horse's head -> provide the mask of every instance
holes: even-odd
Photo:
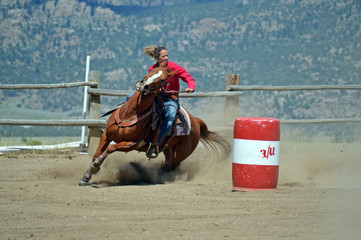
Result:
[[[164,83],[169,77],[173,76],[176,72],[167,67],[159,67],[154,69],[145,76],[141,82],[139,88],[138,86],[138,90],[142,92],[146,95],[150,93],[154,93],[159,92]]]

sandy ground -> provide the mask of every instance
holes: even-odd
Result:
[[[0,155],[1,172],[0,177],[0,239],[205,239],[360,239],[361,231],[361,143],[345,144],[337,144],[317,142],[305,143],[285,143],[281,141],[280,173],[278,191],[240,192],[232,192],[232,157],[216,159],[200,148],[162,183],[156,173],[163,157],[148,162],[143,153],[115,153],[108,158],[101,171],[92,180],[94,186],[80,187],[77,184],[92,157],[70,150],[44,152],[40,154],[36,152],[25,152]]]

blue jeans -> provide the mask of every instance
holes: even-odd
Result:
[[[158,139],[156,143],[160,144],[172,126],[174,121],[179,107],[179,103],[178,100],[173,100],[170,96],[163,94],[160,95],[164,102],[163,112],[162,116],[163,118],[163,122],[161,126],[159,135]]]

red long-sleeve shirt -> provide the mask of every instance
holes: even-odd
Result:
[[[177,71],[177,73],[171,77],[168,78],[163,87],[167,91],[171,91],[169,92],[175,91],[175,93],[177,96],[180,89],[179,77],[181,79],[188,84],[188,88],[195,90],[196,88],[196,84],[194,78],[181,66],[173,62],[169,61],[168,60],[167,67],[168,67],[173,71]],[[155,68],[158,67],[158,63],[156,63],[149,68],[149,71],[151,71]]]

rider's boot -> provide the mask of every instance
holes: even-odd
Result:
[[[146,154],[148,158],[156,158],[159,154],[159,144],[155,143],[151,143],[150,142],[149,147],[146,153]]]
[[[158,144],[159,136],[159,128],[161,127],[158,127],[154,135],[153,136],[152,140],[149,144],[149,146],[147,150],[146,154],[148,158],[156,158],[159,154],[159,142]]]

